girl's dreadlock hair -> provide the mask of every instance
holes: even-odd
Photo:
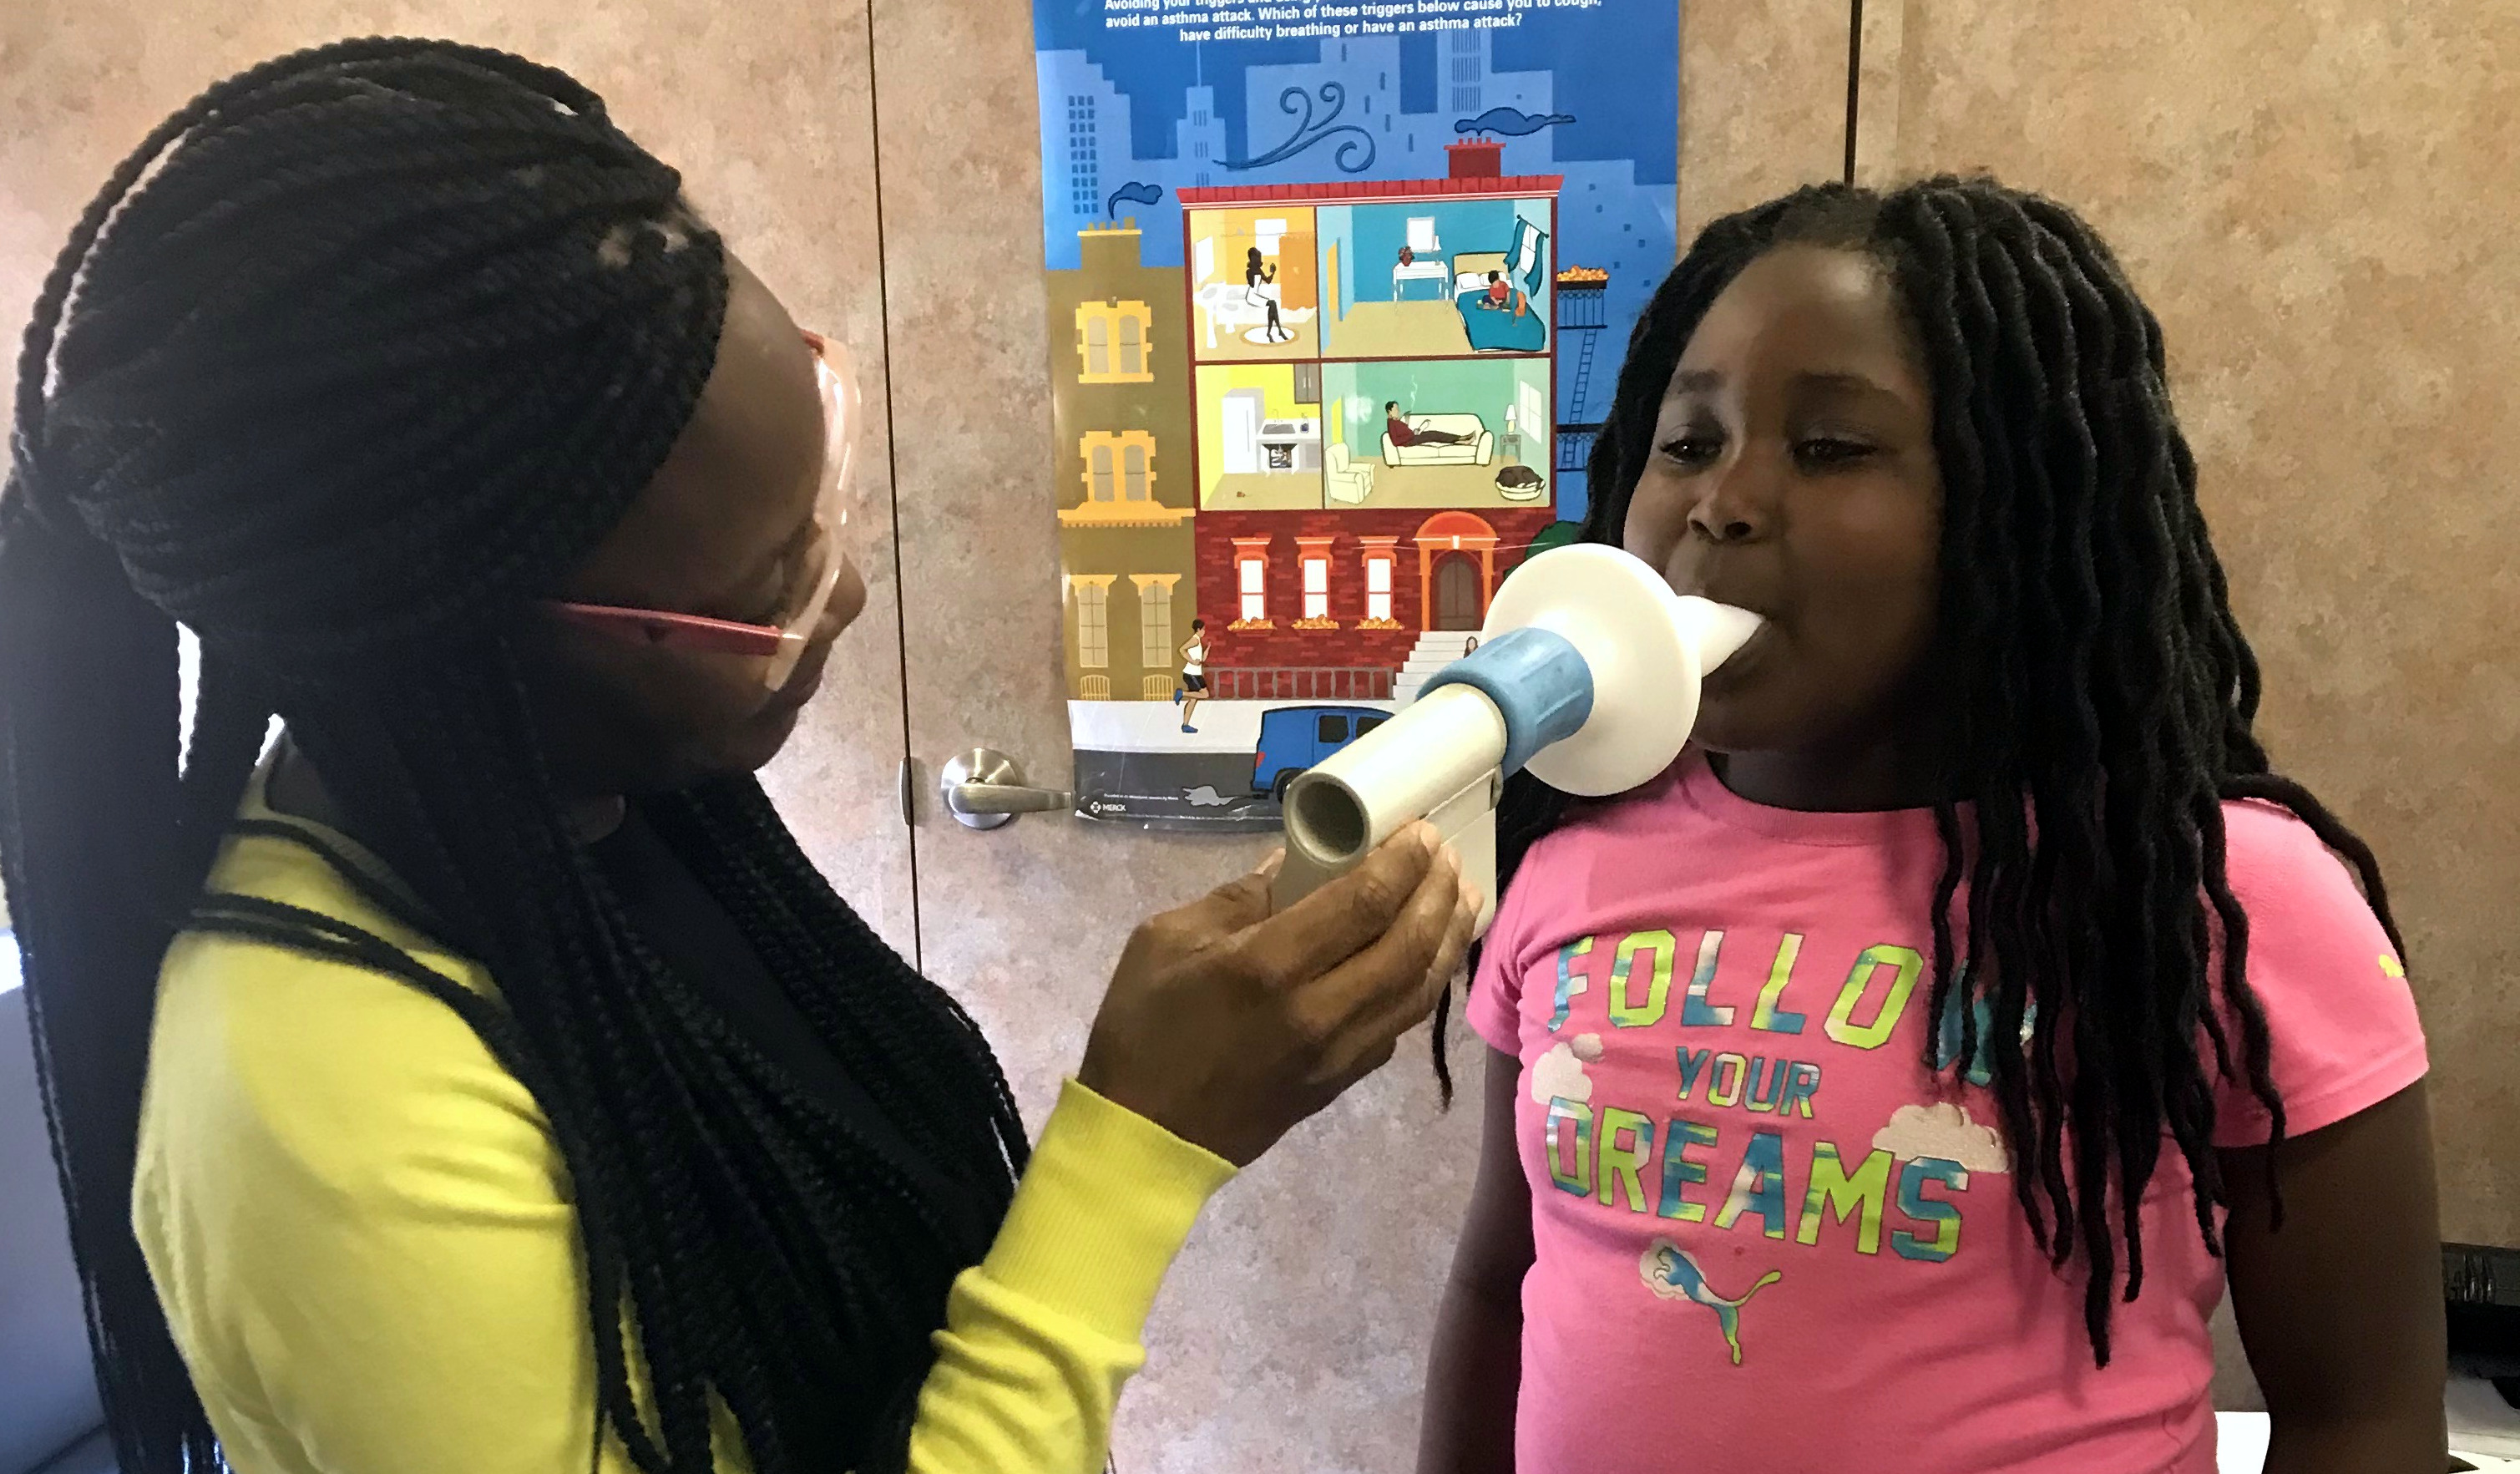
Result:
[[[2020,1203],[2038,1240],[2060,1269],[2080,1251],[2087,1263],[2086,1324],[2097,1363],[2107,1363],[2112,1289],[2122,1273],[2127,1301],[2142,1287],[2143,1246],[2137,1210],[2168,1136],[2193,1175],[2195,1219],[2209,1250],[2221,1252],[2212,1211],[2226,1196],[2211,1140],[2216,1107],[2208,1073],[2246,1080],[2283,1138],[2283,1107],[2268,1072],[2268,1026],[2245,975],[2249,920],[2227,880],[2223,800],[2247,797],[2284,805],[2352,864],[2393,945],[2401,942],[2372,851],[2298,783],[2274,774],[2252,729],[2262,685],[2195,497],[2195,467],[2167,394],[2162,332],[2115,258],[2086,222],[2060,203],[1985,180],[1939,177],[1885,194],[1840,185],[1818,186],[1710,224],[1662,285],[1638,325],[1590,463],[1586,541],[1618,544],[1671,378],[1708,306],[1753,259],[1783,245],[1861,250],[1882,263],[1906,310],[1929,371],[1945,504],[1936,667],[1957,726],[1936,812],[1946,855],[1934,915],[1934,981],[1927,1019],[1958,1021],[1958,1052],[1928,1028],[1927,1067],[1979,1058],[1979,1036],[2026,1046],[1987,1050]],[[1571,799],[1523,774],[1508,783],[1500,812],[1500,882],[1567,813]],[[2215,966],[2241,1037],[2229,1040],[2214,1007]],[[1966,881],[1965,924],[1955,933],[1953,911]],[[1438,1076],[1449,1096],[1438,1019]]]
[[[683,203],[678,176],[615,130],[599,97],[562,73],[496,53],[432,42],[360,39],[278,60],[214,87],[151,134],[85,212],[42,290],[20,361],[13,461],[0,514],[0,856],[22,938],[48,1110],[108,1413],[129,1474],[218,1468],[214,1440],[154,1296],[128,1216],[157,967],[173,934],[189,925],[388,972],[454,1007],[537,1098],[571,1179],[601,1414],[645,1471],[709,1469],[712,1398],[723,1400],[762,1471],[898,1467],[950,1278],[985,1251],[1026,1149],[1007,1084],[966,1014],[878,940],[822,880],[751,780],[642,800],[643,811],[731,914],[800,1012],[956,1194],[943,1202],[755,1053],[644,942],[562,818],[507,635],[617,520],[662,462],[713,369],[729,285],[721,244]],[[275,713],[312,759],[359,834],[380,837],[421,908],[368,881],[376,902],[488,966],[499,996],[481,998],[353,926],[244,896],[197,897]],[[179,753],[178,620],[202,644],[194,735]]]

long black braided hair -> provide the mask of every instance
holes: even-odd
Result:
[[[0,844],[36,1022],[41,1074],[111,1427],[127,1474],[213,1469],[216,1444],[158,1305],[128,1217],[156,972],[172,935],[189,925],[389,972],[455,1007],[541,1105],[571,1181],[604,1436],[648,1471],[710,1469],[712,1398],[732,1413],[760,1470],[898,1468],[951,1277],[985,1252],[1026,1151],[1006,1081],[966,1013],[884,946],[827,886],[750,779],[640,800],[645,815],[728,910],[799,1011],[957,1195],[944,1203],[753,1051],[645,943],[565,822],[528,713],[511,632],[613,525],[664,460],[713,369],[729,286],[721,243],[684,203],[678,176],[617,131],[597,96],[562,73],[493,52],[433,42],[361,39],[280,59],[212,88],[150,135],[85,211],[41,292],[21,359],[12,463],[0,513]],[[371,882],[373,900],[487,966],[499,993],[485,999],[334,918],[202,887],[276,714],[360,834],[379,837],[419,907]],[[194,734],[179,753],[178,621],[202,647]]]
[[[1933,915],[1934,982],[1927,1019],[1959,1019],[1957,1056],[1928,1029],[1927,1067],[1979,1058],[1979,1034],[2027,1046],[1987,1051],[2020,1206],[2057,1268],[2084,1259],[2087,1328],[2096,1362],[2107,1364],[2113,1290],[2132,1302],[2142,1286],[2144,1248],[2137,1210],[2169,1137],[2192,1173],[2194,1217],[2209,1250],[2221,1252],[2213,1210],[2227,1199],[2212,1143],[2215,1075],[2245,1080],[2284,1139],[2284,1108],[2268,1071],[2268,1026],[2245,975],[2249,920],[2227,880],[2223,800],[2248,797],[2284,805],[2352,864],[2393,945],[2404,951],[2372,851],[2299,783],[2274,774],[2253,729],[2262,683],[2195,497],[2195,462],[2172,413],[2160,327],[2097,234],[2066,205],[1983,179],[1937,177],[1883,194],[1842,185],[1815,186],[1710,224],[1660,287],[1639,323],[1591,459],[1585,541],[1619,544],[1669,382],[1709,305],[1754,258],[1780,246],[1811,245],[1864,252],[1882,264],[1917,336],[1929,375],[1945,501],[1938,629],[1929,661],[1944,681],[1956,725],[1936,813],[1946,857]],[[1568,811],[1570,799],[1524,774],[1509,782],[1499,811],[1500,884]],[[2212,1004],[2218,979],[2240,1028],[2230,1040]],[[1436,1071],[1447,1100],[1452,1093],[1438,1016]],[[1965,924],[1955,933],[1952,911],[1965,879]]]

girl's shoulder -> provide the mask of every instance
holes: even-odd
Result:
[[[2277,1000],[2300,987],[2323,988],[2337,972],[2403,981],[2404,966],[2356,872],[2302,818],[2278,803],[2246,799],[2225,801],[2225,878],[2247,922],[2248,978],[2265,1000]]]
[[[1556,823],[1531,842],[1523,867],[1525,871],[1556,866],[1575,856],[1584,855],[1634,837],[1666,832],[1672,825],[1688,823],[1690,813],[1678,802],[1680,787],[1675,770],[1635,790],[1607,797],[1578,797],[1571,800]]]
[[[2368,914],[2369,907],[2347,861],[2326,846],[2308,822],[2280,803],[2251,798],[2226,800],[2222,805],[2225,832],[2225,871],[2232,891],[2246,906],[2269,904],[2289,910],[2298,904],[2342,907],[2351,912]]]
[[[2271,1044],[2267,1065],[2284,1106],[2287,1130],[2298,1137],[2367,1108],[2422,1077],[2428,1066],[2426,1043],[2404,960],[2346,860],[2330,850],[2309,824],[2280,804],[2239,799],[2225,803],[2226,875],[2246,922],[2244,976]],[[2215,1134],[2217,1146],[2254,1146],[2268,1139],[2272,1121],[2242,1077],[2224,1080]],[[2227,1037],[2236,1049],[2247,1036],[2233,999],[2226,994],[2219,965],[2210,984]],[[2215,953],[2221,958],[2228,938],[2217,925]]]

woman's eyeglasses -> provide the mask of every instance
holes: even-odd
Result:
[[[846,491],[862,411],[854,365],[843,346],[811,332],[802,335],[816,357],[816,374],[826,409],[826,453],[822,487],[814,517],[814,576],[781,624],[750,624],[686,613],[554,601],[545,605],[569,623],[620,639],[658,648],[767,659],[761,681],[773,692],[787,685],[828,607],[843,567],[837,537],[846,520]]]

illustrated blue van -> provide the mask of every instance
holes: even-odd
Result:
[[[1263,713],[1254,761],[1251,792],[1283,800],[1285,788],[1298,774],[1319,763],[1388,719],[1391,713],[1375,707],[1337,705],[1311,705],[1274,708]]]

